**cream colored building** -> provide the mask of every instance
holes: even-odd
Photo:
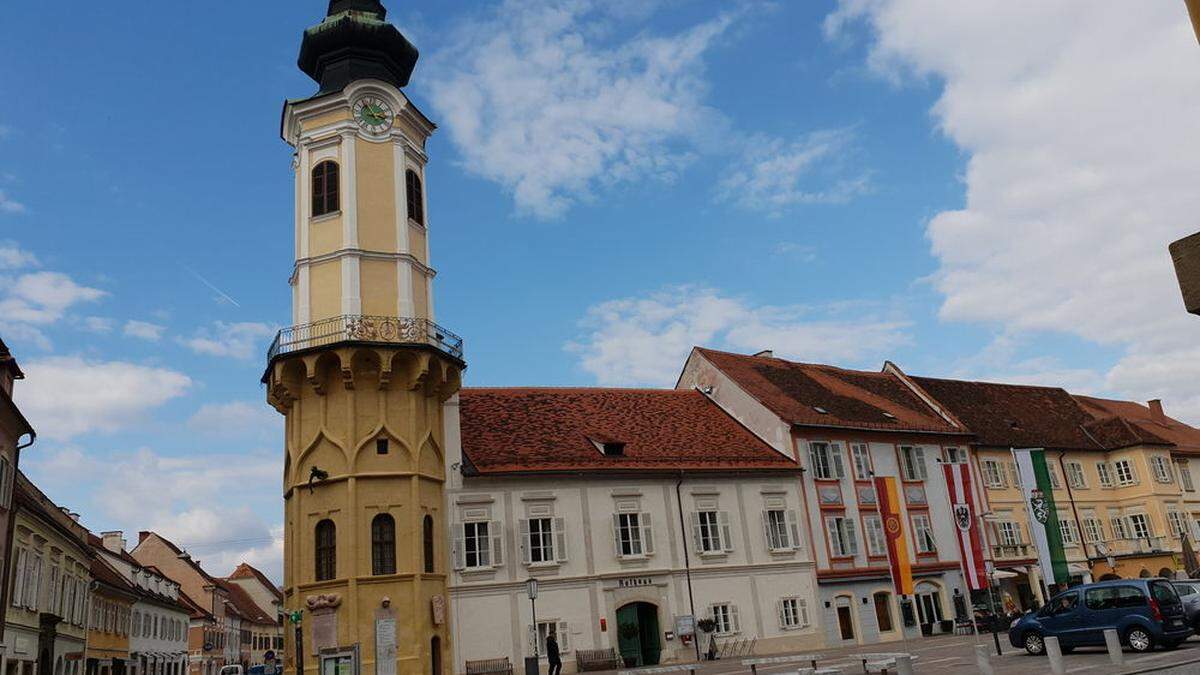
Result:
[[[447,507],[452,535],[450,605],[455,621],[455,670],[462,673],[465,661],[506,657],[518,667],[535,649],[545,663],[547,634],[556,635],[566,671],[574,671],[579,650],[616,649],[631,666],[696,659],[696,646],[683,636],[682,617],[714,618],[719,649],[750,648],[759,654],[810,649],[821,645],[812,549],[801,529],[803,507],[797,465],[761,441],[699,393],[691,391],[578,389],[466,389],[447,405]],[[539,580],[535,626],[525,584],[530,577]],[[707,651],[709,638],[701,637],[701,651]]]
[[[11,569],[11,590],[6,609],[4,671],[6,675],[32,675],[36,673],[53,673],[57,675],[82,675],[84,671],[84,655],[87,625],[91,610],[91,556],[86,529],[71,515],[55,504],[21,473],[17,471],[14,490],[15,520],[13,531]]]
[[[0,339],[0,534],[0,591],[0,607],[7,607],[10,599],[12,566],[9,566],[11,538],[8,534],[13,523],[13,487],[21,450],[31,445],[36,437],[36,433],[13,401],[14,382],[25,377],[5,343]],[[4,634],[3,623],[0,623],[0,659],[11,644],[3,640]]]
[[[447,567],[444,492],[442,403],[458,390],[463,363],[461,339],[435,324],[428,239],[431,226],[425,195],[426,141],[435,127],[402,92],[417,61],[417,50],[389,23],[379,0],[332,0],[326,19],[305,32],[298,64],[320,87],[313,96],[285,102],[281,134],[295,149],[295,257],[290,278],[294,326],[281,331],[269,352],[265,380],[268,402],[285,417],[284,502],[285,610],[303,612],[303,670],[313,673],[335,668],[380,675],[442,672],[451,649],[449,615],[445,610]],[[294,631],[286,630],[285,669],[295,669]]]

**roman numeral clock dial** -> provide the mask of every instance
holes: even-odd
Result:
[[[353,109],[354,118],[361,128],[372,134],[382,134],[388,131],[392,126],[394,118],[394,113],[388,103],[380,97],[368,96],[360,99],[354,104]]]

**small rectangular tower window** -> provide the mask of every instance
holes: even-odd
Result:
[[[376,451],[378,455],[384,455],[388,454],[389,450],[389,442],[387,438],[381,438],[376,440]]]

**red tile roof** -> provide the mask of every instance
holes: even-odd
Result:
[[[1097,424],[1106,419],[1120,418],[1126,430],[1124,440],[1129,441],[1118,447],[1139,444],[1174,444],[1180,451],[1200,453],[1200,430],[1168,416],[1160,415],[1146,406],[1135,402],[1084,396],[1075,396],[1076,401],[1087,411],[1098,419]]]
[[[966,431],[949,423],[915,394],[897,377],[891,373],[849,370],[826,365],[799,363],[768,356],[753,356],[696,348],[697,352],[732,379],[744,390],[785,421],[795,425],[895,431],[908,431],[961,434]]]
[[[633,389],[563,388],[466,388],[460,394],[460,413],[464,471],[468,475],[530,472],[659,470],[664,471],[799,470],[796,464],[751,433],[701,393],[692,391]],[[605,456],[594,443],[625,442],[623,456]]]
[[[266,575],[256,568],[247,563],[243,562],[230,574],[229,579],[247,579],[251,578],[255,579],[279,599],[283,600],[284,596],[282,591],[266,577]]]
[[[216,582],[227,593],[229,600],[228,606],[232,607],[241,617],[257,624],[277,624],[271,613],[259,607],[249,594],[237,584],[221,579]]]
[[[1083,428],[1095,419],[1081,408],[1070,394],[1060,388],[909,376],[912,381],[970,429],[975,434],[977,443],[986,446],[1009,447],[1040,447],[1056,449],[1101,449],[1100,445]]]

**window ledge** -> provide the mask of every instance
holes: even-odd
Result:
[[[525,563],[525,567],[532,569],[556,569],[562,564],[557,561],[551,561],[549,562],[535,562]]]
[[[618,555],[617,558],[619,562],[626,563],[639,563],[648,561],[653,554],[640,554],[636,555]]]
[[[485,567],[462,568],[456,571],[463,575],[468,575],[477,576],[490,574],[494,574],[498,568],[494,566],[489,566]]]
[[[787,548],[785,549],[769,549],[768,551],[771,555],[776,556],[793,556],[799,552],[799,549],[795,548]]]
[[[340,217],[342,213],[341,209],[336,211],[331,212],[317,216],[313,216],[309,218],[310,223],[316,223],[334,219]]]

